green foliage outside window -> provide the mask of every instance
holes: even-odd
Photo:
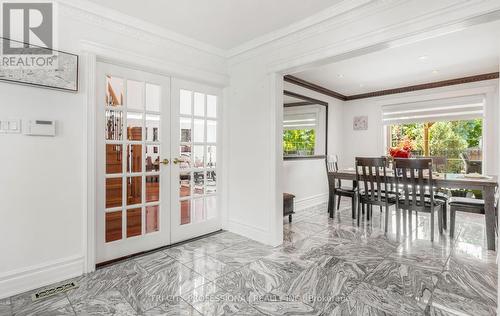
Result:
[[[283,151],[285,156],[297,156],[314,155],[315,149],[315,129],[291,129],[289,130],[284,130],[283,137]]]
[[[472,120],[450,121],[444,121],[429,123],[429,156],[436,157],[447,157],[447,172],[451,172],[458,173],[463,171],[463,163],[460,158],[460,154],[466,152],[474,152],[479,153],[471,159],[482,160],[482,150],[480,142],[482,137],[483,125],[482,119],[476,119]],[[425,123],[411,123],[391,126],[391,146],[395,146],[399,144],[401,140],[407,138],[411,140],[413,144],[413,156],[422,156],[424,152],[424,133]]]

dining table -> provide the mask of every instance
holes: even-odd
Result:
[[[432,178],[433,186],[437,188],[476,190],[481,190],[483,193],[483,198],[485,205],[485,218],[486,228],[487,246],[488,250],[495,250],[495,246],[496,232],[495,233],[496,223],[495,195],[498,184],[498,176],[492,176],[471,175],[463,174],[436,173],[432,173]],[[335,186],[338,180],[342,180],[353,181],[354,185],[357,181],[362,179],[358,179],[354,168],[350,168],[327,173],[330,180]],[[394,183],[395,181],[394,172],[391,170],[387,170],[387,182]],[[336,207],[335,197],[332,201],[332,206],[329,210],[329,214],[330,218],[334,218],[334,214]]]

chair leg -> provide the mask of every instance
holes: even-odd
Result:
[[[455,219],[456,213],[454,208],[452,207],[450,207],[450,233],[449,231],[450,238],[454,239],[455,223]]]
[[[385,233],[389,232],[388,231],[389,214],[389,206],[390,205],[386,204],[385,209]],[[382,211],[382,207],[381,205],[381,209]]]
[[[443,208],[441,205],[438,210],[438,223],[439,231],[440,235],[443,234]]]
[[[409,232],[411,236],[412,230],[412,210],[408,210],[408,218]]]
[[[398,237],[398,239],[401,233],[401,211],[396,204],[396,233]]]
[[[360,226],[361,212],[362,207],[364,207],[359,199],[358,197],[358,201],[357,216],[357,223],[358,227]]]
[[[430,213],[431,217],[431,224],[430,222],[431,228],[431,242],[435,241],[434,240],[434,213],[433,209]]]
[[[443,229],[446,230],[447,228],[447,215],[448,207],[448,203],[446,202],[443,206],[442,216],[443,220]]]
[[[407,230],[407,211],[406,209],[402,209],[403,227],[403,232],[406,236]]]
[[[340,206],[341,199],[341,195],[338,196],[337,206],[337,210],[339,210]]]
[[[370,217],[371,213],[370,215],[372,205],[368,204],[367,203],[366,210],[366,220],[369,221],[370,219]]]
[[[356,218],[355,214],[356,216],[356,198],[354,195],[352,198],[352,204],[351,202],[352,206],[351,204],[352,208],[352,219],[355,219]]]
[[[332,191],[329,191],[328,205],[327,210],[328,214],[330,212],[332,205],[332,197],[334,197],[334,195]]]

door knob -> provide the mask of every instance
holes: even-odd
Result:
[[[161,162],[162,164],[167,165],[169,164],[169,160],[167,159],[163,159]]]
[[[182,162],[183,161],[177,158],[176,157],[173,161],[174,164],[178,164]]]

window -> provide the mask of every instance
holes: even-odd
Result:
[[[383,108],[383,119],[388,129],[388,147],[406,147],[410,149],[412,157],[433,157],[433,167],[437,172],[460,173],[482,173],[483,157],[482,139],[483,135],[483,120],[484,96],[469,96],[458,98],[421,102],[410,104],[388,106]]]
[[[321,105],[306,105],[304,106],[285,107],[284,111],[283,130],[283,153],[284,157],[308,157],[325,155],[326,151],[326,107]]]

